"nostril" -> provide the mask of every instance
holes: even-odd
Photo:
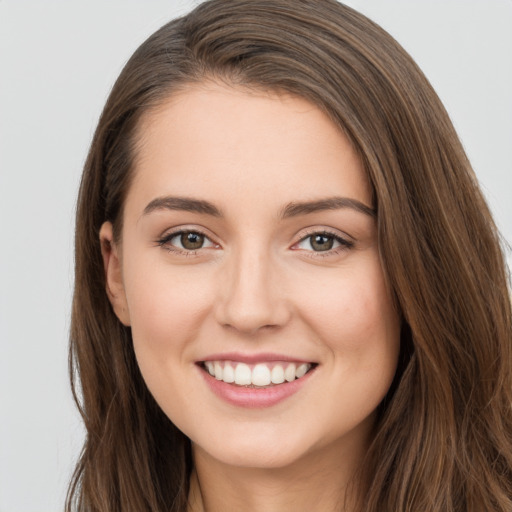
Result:
[[[217,318],[220,324],[225,328],[249,335],[253,335],[261,332],[274,331],[282,327],[289,321],[290,315],[284,306],[277,304],[250,304],[236,303],[234,299],[229,303],[219,307],[217,314]]]
[[[223,325],[224,328],[248,335],[249,336],[253,336],[259,333],[270,331],[273,331],[279,329],[279,326],[275,324],[269,324],[261,325],[257,322],[251,322],[246,321],[242,322],[237,322],[227,323]]]
[[[273,330],[286,324],[290,316],[288,309],[288,303],[283,293],[283,289],[272,265],[272,258],[266,253],[261,253],[261,247],[265,243],[259,244],[259,250],[257,244],[251,243],[251,247],[240,248],[235,251],[236,257],[220,285],[218,299],[216,306],[216,321],[225,328],[235,330],[249,335],[253,335],[261,331]]]

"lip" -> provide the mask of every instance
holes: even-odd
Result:
[[[215,395],[230,404],[238,407],[254,409],[261,408],[268,408],[278,404],[300,391],[303,386],[306,385],[317,368],[317,364],[307,373],[302,377],[291,382],[287,382],[274,386],[259,388],[253,388],[229,384],[216,379],[207,372],[201,364],[203,361],[228,360],[252,364],[259,362],[286,361],[300,363],[305,363],[310,361],[290,357],[279,354],[269,354],[247,355],[231,353],[224,353],[222,354],[215,354],[197,362],[196,366],[206,384]]]
[[[202,359],[197,361],[198,364],[207,361],[212,361],[227,360],[245,363],[248,364],[255,364],[261,362],[271,362],[276,361],[302,363],[316,363],[313,361],[292,357],[288,355],[271,353],[251,354],[246,354],[235,352],[228,353],[221,353],[209,355]]]

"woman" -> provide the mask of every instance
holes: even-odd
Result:
[[[67,510],[187,510],[504,511],[512,508],[511,390],[511,307],[499,237],[458,138],[437,96],[412,60],[388,34],[360,14],[332,0],[213,0],[161,28],[136,51],[117,80],[100,120],[84,170],[77,211],[76,278],[71,339],[71,364],[81,383],[80,405],[88,435],[70,490]]]

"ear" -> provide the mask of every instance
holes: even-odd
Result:
[[[119,320],[126,326],[130,326],[130,318],[123,281],[119,248],[114,240],[113,233],[113,225],[109,222],[105,222],[101,227],[99,235],[106,280],[106,292],[115,313]]]

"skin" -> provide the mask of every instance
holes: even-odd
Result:
[[[345,492],[371,440],[375,410],[389,388],[396,369],[399,346],[399,320],[388,291],[379,258],[375,217],[349,205],[283,217],[283,210],[291,204],[335,197],[350,198],[371,209],[371,190],[358,156],[337,127],[317,108],[302,98],[206,83],[175,94],[158,109],[145,115],[139,127],[140,143],[135,165],[135,176],[126,200],[121,241],[115,244],[110,223],[103,224],[100,234],[107,277],[108,293],[119,321],[131,326],[136,356],[148,388],[169,418],[191,439],[195,466],[191,481],[190,511],[327,511],[352,508]],[[216,396],[206,384],[197,362],[223,351],[246,354],[279,353],[318,364],[300,391],[271,407],[250,409],[233,405]],[[143,213],[149,203],[167,195],[211,202],[222,216],[162,207]],[[169,236],[181,228],[206,234],[205,245],[194,252],[180,247],[180,236]],[[326,232],[333,249],[326,251],[313,250],[311,234]]]

